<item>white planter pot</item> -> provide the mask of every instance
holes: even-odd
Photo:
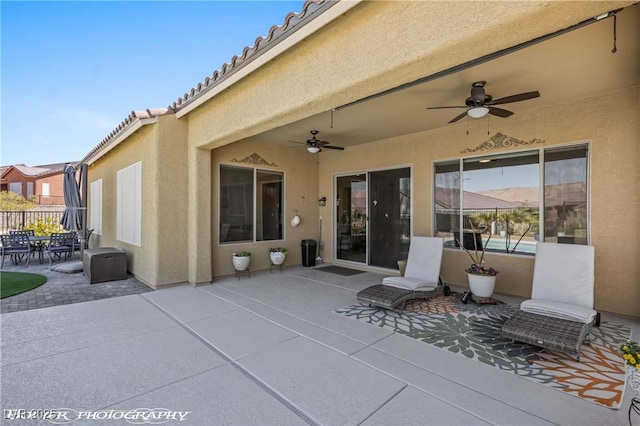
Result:
[[[232,259],[235,270],[240,271],[244,271],[248,268],[251,259],[250,256],[244,257],[237,256],[233,256]]]
[[[279,252],[270,252],[270,259],[272,264],[275,265],[281,265],[284,263],[285,259],[285,253]]]
[[[636,397],[640,396],[640,370],[634,367],[625,364],[626,371],[627,383],[634,393]]]
[[[495,286],[496,276],[494,275],[484,275],[474,274],[468,273],[468,277],[469,285],[471,291],[473,295],[479,298],[490,298],[493,294]]]

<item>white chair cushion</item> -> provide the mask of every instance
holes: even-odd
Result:
[[[522,302],[520,306],[521,310],[532,313],[579,322],[587,324],[593,321],[597,313],[594,309],[576,305],[554,301],[541,299],[530,299]]]
[[[444,239],[435,237],[425,237],[413,236],[411,240],[405,273],[405,277],[419,280],[423,283],[430,285],[439,281],[439,278],[444,245]]]
[[[539,299],[581,306],[590,309],[594,307],[594,246],[551,243],[537,243],[536,249],[531,300]]]
[[[433,290],[437,287],[437,283],[431,282],[425,282],[424,280],[417,278],[411,278],[406,276],[404,277],[385,277],[382,282],[383,285],[405,289],[410,290],[429,291]]]

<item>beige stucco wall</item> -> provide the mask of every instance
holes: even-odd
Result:
[[[300,240],[317,238],[319,216],[324,217],[322,258],[332,260],[332,188],[334,174],[357,170],[412,165],[414,188],[413,211],[413,235],[431,235],[431,167],[434,160],[459,157],[461,149],[477,146],[487,138],[484,121],[470,122],[468,137],[463,123],[420,134],[407,135],[345,150],[314,155],[275,143],[284,141],[237,142],[244,138],[307,117],[562,28],[632,2],[365,2],[178,120],[172,116],[160,117],[158,124],[146,126],[89,168],[90,181],[103,177],[103,234],[99,245],[122,247],[130,253],[131,271],[143,281],[157,285],[187,281],[192,284],[204,283],[214,277],[232,274],[231,253],[237,250],[252,250],[252,270],[269,268],[268,248],[277,245],[289,248],[287,264],[300,264]],[[639,249],[629,230],[640,224],[638,173],[638,88],[515,115],[508,120],[492,119],[491,133],[501,132],[522,140],[541,138],[551,145],[580,141],[592,142],[591,234],[597,255],[596,308],[640,317],[638,278]],[[238,244],[218,244],[218,172],[220,163],[238,164],[253,153],[276,166],[259,166],[285,172],[285,240]],[[115,171],[143,160],[143,247],[134,247],[115,241]],[[526,257],[490,255],[487,260],[501,270],[497,291],[526,297],[530,292],[532,258]],[[468,263],[462,252],[446,251],[442,278],[453,283],[465,283],[463,269]],[[303,223],[295,229],[288,224],[297,208]],[[328,206],[318,207],[317,198],[327,196]]]
[[[412,164],[414,181],[413,221],[414,235],[429,235],[431,231],[431,207],[430,189],[432,160],[459,157],[463,148],[476,146],[487,138],[484,122],[471,123],[468,137],[463,123],[421,134],[409,135],[348,149],[343,152],[325,152],[319,157],[320,173],[316,188],[310,169],[298,170],[300,155],[288,166],[289,151],[265,145],[249,146],[237,141],[284,124],[296,121],[398,85],[557,30],[630,3],[601,1],[597,2],[365,2],[193,111],[187,115],[191,172],[190,184],[199,193],[211,192],[212,205],[205,206],[194,198],[189,201],[190,234],[195,232],[197,224],[210,219],[211,240],[199,233],[197,243],[189,247],[198,254],[189,257],[190,278],[209,273],[213,276],[232,274],[230,253],[243,245],[218,246],[216,175],[219,163],[254,153],[280,164],[287,173],[287,223],[291,217],[292,203],[307,193],[332,198],[333,174],[356,170]],[[597,251],[596,308],[640,317],[640,302],[637,279],[639,253],[637,243],[628,239],[628,228],[639,224],[637,171],[634,164],[638,159],[638,92],[636,88],[622,93],[604,95],[596,101],[578,101],[517,115],[507,120],[492,119],[491,133],[501,132],[523,140],[541,138],[549,145],[580,141],[592,141],[592,241]],[[530,295],[532,258],[492,255],[487,259],[500,269],[497,291],[522,296]],[[333,205],[307,212],[316,222],[313,230],[288,231],[286,244],[291,251],[288,262],[299,263],[292,255],[299,251],[299,239],[315,237],[318,217],[323,214],[326,224]],[[443,270],[444,279],[454,283],[465,283],[463,270],[467,263],[463,253],[446,251]],[[268,266],[266,252],[269,242],[242,247],[261,254],[252,260],[253,269]],[[326,246],[322,256],[331,261],[332,228],[325,225],[322,240]],[[300,176],[309,176],[310,182],[298,190],[288,185],[302,183]],[[628,225],[611,227],[610,215]],[[210,167],[202,151],[213,149]],[[625,209],[611,207],[624,200]]]
[[[138,279],[155,288],[165,285],[187,282],[186,219],[187,192],[186,129],[185,123],[176,119],[173,115],[159,117],[157,123],[144,126],[102,157],[88,166],[88,184],[101,178],[103,195],[102,204],[102,234],[92,236],[92,246],[115,247],[126,250],[128,259],[128,270]],[[140,247],[116,240],[117,172],[138,162],[142,162],[142,234]],[[91,208],[91,195],[88,199],[89,217]]]
[[[533,145],[533,149],[561,144],[590,141],[591,244],[596,248],[596,309],[636,316],[640,315],[640,298],[639,273],[640,245],[633,235],[639,220],[640,173],[637,165],[640,160],[640,120],[640,87],[634,87],[586,99],[578,100],[515,115],[507,120],[491,119],[490,126],[491,135],[499,132],[524,141],[541,138],[546,143]],[[413,174],[413,235],[432,235],[432,169],[434,161],[470,156],[459,152],[469,148],[475,148],[488,139],[486,120],[469,121],[469,136],[464,123],[350,148],[340,153],[325,154],[321,155],[319,187],[320,193],[332,194],[334,175],[350,171],[411,165]],[[511,255],[487,254],[487,263],[500,271],[496,285],[496,292],[525,297],[530,297],[533,267],[533,257]],[[445,282],[466,286],[467,280],[464,270],[470,264],[467,255],[459,250],[444,250],[442,277]],[[328,245],[333,241],[332,230],[328,226],[323,232],[323,239]],[[511,151],[504,148],[496,150],[480,152],[476,155]],[[325,249],[325,258],[331,261],[332,246]],[[333,199],[327,203],[327,212],[334,212]]]
[[[212,177],[211,181],[212,197],[212,241],[213,251],[211,259],[213,277],[235,274],[231,259],[233,251],[249,250],[252,254],[250,270],[270,269],[269,252],[270,247],[285,247],[289,250],[285,262],[285,266],[302,264],[301,241],[305,239],[319,240],[319,217],[322,212],[318,206],[318,166],[319,156],[308,153],[304,147],[292,144],[286,145],[272,141],[260,141],[258,142],[242,142],[226,146],[212,151]],[[284,240],[274,241],[263,241],[252,243],[219,243],[219,187],[218,183],[220,164],[247,167],[284,172]],[[258,165],[246,158],[256,154],[265,162],[273,165]],[[292,227],[290,223],[297,210],[302,222],[296,227]]]

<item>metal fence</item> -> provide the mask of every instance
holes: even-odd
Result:
[[[46,210],[33,210],[11,211],[0,211],[0,233],[5,234],[12,230],[21,230],[26,226],[38,222],[38,220],[55,223],[59,223],[65,210],[64,209]]]

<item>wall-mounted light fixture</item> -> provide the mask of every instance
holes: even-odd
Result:
[[[319,199],[319,206],[326,206],[326,202],[327,198],[325,197],[323,197]]]

